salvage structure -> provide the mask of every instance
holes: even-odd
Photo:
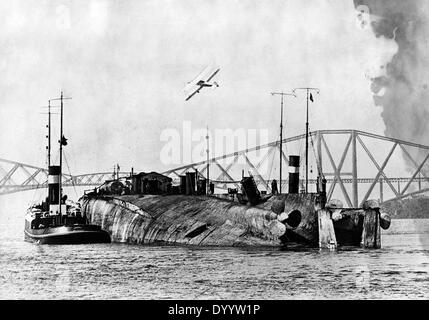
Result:
[[[297,193],[298,187],[292,184],[299,182],[295,170],[290,170],[291,182],[289,189],[293,193],[264,195],[260,193],[252,177],[243,177],[241,184],[243,190],[229,194],[205,194],[206,186],[204,180],[200,179],[197,172],[190,172],[181,177],[180,186],[169,186],[170,181],[163,175],[156,173],[134,175],[127,179],[133,181],[131,190],[123,183],[123,190],[113,189],[109,194],[96,192],[85,194],[81,199],[82,209],[92,222],[110,233],[112,241],[141,244],[154,243],[219,246],[282,246],[290,244],[300,244],[332,249],[341,246],[362,246],[366,248],[381,248],[380,227],[389,228],[390,218],[386,215],[380,213],[378,202],[373,200],[365,201],[363,208],[345,209],[340,201],[331,201],[326,203],[326,190],[323,177],[319,178],[318,193]],[[146,178],[151,188],[139,187]],[[295,157],[289,162],[295,166],[300,161]]]

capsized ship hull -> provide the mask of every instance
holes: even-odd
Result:
[[[319,242],[318,225],[318,215],[315,205],[317,194],[283,194],[270,197],[267,201],[256,206],[244,205],[237,202],[206,195],[134,195],[83,197],[81,201],[83,212],[89,217],[92,224],[98,225],[109,233],[113,242],[142,243],[156,243],[213,246],[281,246],[291,243],[296,243],[317,246]],[[283,201],[285,205],[284,212],[299,212],[299,220],[291,223],[279,221],[278,215],[272,211],[273,203]],[[360,239],[351,238],[352,242],[342,243],[342,245],[359,245]],[[348,226],[358,233],[362,231],[362,226],[352,224]]]
[[[278,245],[282,242],[278,239],[285,233],[285,225],[276,220],[276,215],[260,208],[248,207],[239,204],[209,196],[161,195],[102,197],[84,199],[82,205],[83,212],[89,217],[92,224],[100,225],[102,229],[108,231],[113,242],[143,243],[160,243],[221,246],[254,245]]]

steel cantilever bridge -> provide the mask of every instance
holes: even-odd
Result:
[[[8,160],[0,158],[0,195],[4,195],[13,193],[42,188],[47,188],[47,183],[48,171],[47,169]],[[62,174],[62,185],[66,187],[73,186],[96,186],[100,185],[105,181],[113,178],[113,172],[102,172],[100,173],[94,173],[78,175]],[[119,176],[129,175],[129,173],[119,172]],[[5,170],[5,167],[9,167],[9,170]]]
[[[429,169],[429,146],[387,137],[356,130],[321,130],[310,132],[312,163],[309,156],[309,166],[312,172],[323,172],[327,180],[327,197],[341,199],[346,207],[359,207],[366,199],[373,198],[385,201],[403,198],[429,192]],[[266,144],[212,158],[208,160],[181,166],[164,172],[175,180],[188,171],[197,169],[199,176],[206,177],[209,162],[210,181],[215,183],[216,188],[225,189],[239,186],[243,170],[252,174],[260,189],[271,192],[271,181],[278,178],[278,166],[281,158],[284,165],[288,165],[287,153],[302,155],[303,151],[300,145],[306,135],[299,135],[282,140],[283,151],[280,157],[280,142],[276,141]],[[0,158],[0,195],[47,187],[47,170],[42,168]],[[96,186],[102,184],[105,180],[112,179],[112,171],[79,175],[63,175],[63,186]],[[317,173],[312,173],[309,177],[309,192],[314,191]],[[282,179],[283,190],[287,190],[287,172]],[[120,172],[120,176],[130,175],[128,172]],[[409,167],[404,170],[404,162]],[[302,179],[301,186],[306,183]]]

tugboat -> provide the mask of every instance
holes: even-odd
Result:
[[[102,230],[100,226],[91,224],[85,214],[82,214],[80,204],[67,200],[67,196],[62,194],[61,181],[62,183],[62,146],[67,145],[67,140],[63,134],[63,100],[66,99],[61,91],[61,98],[51,100],[60,100],[61,104],[60,109],[60,115],[61,121],[59,146],[60,144],[60,161],[59,165],[51,165],[50,161],[51,141],[51,122],[50,101],[49,99],[48,112],[49,116],[48,125],[48,195],[45,200],[40,204],[30,206],[25,217],[25,240],[31,242],[42,244],[73,244],[96,243],[108,243],[111,241],[110,236],[106,231]]]

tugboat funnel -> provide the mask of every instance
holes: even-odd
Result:
[[[53,204],[58,205],[59,203],[59,186],[60,170],[60,166],[50,166],[48,172],[48,186],[49,204]]]

